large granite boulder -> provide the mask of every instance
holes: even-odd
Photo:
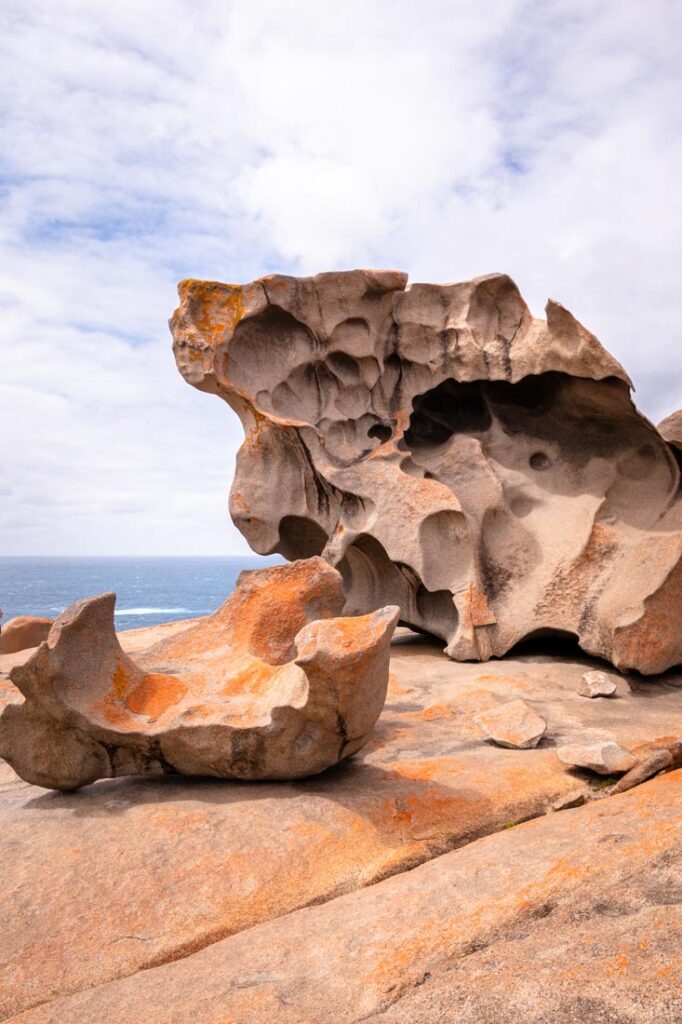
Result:
[[[214,615],[130,657],[123,651],[114,630],[114,593],[86,599],[71,606],[57,619],[46,640],[27,662],[12,669],[10,677],[26,701],[8,705],[0,716],[0,753],[22,778],[36,785],[71,791],[101,778],[135,774],[159,775],[173,773],[247,779],[289,779],[315,774],[352,755],[366,742],[384,704],[388,679],[389,646],[399,609],[387,608],[355,618],[338,618],[344,599],[340,574],[318,558],[255,572],[242,572],[232,595]]]
[[[664,437],[632,404],[628,374],[560,303],[548,302],[545,321],[532,316],[512,280],[500,274],[452,285],[407,284],[405,274],[364,270],[302,278],[273,275],[243,286],[193,280],[180,284],[180,305],[171,322],[177,366],[190,384],[223,398],[240,416],[246,436],[238,457],[230,507],[234,521],[256,551],[296,558],[320,555],[343,574],[350,612],[365,612],[388,603],[400,605],[402,622],[443,639],[451,658],[485,660],[538,633],[571,634],[584,649],[619,666],[654,674],[682,661],[682,503],[678,417],[665,422]]]

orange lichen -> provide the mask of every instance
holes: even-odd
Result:
[[[135,688],[125,697],[125,706],[134,713],[156,718],[171,707],[179,702],[187,693],[188,687],[176,677],[171,675],[148,673],[141,680]]]
[[[233,696],[248,695],[262,698],[267,695],[270,688],[273,675],[277,672],[277,667],[269,665],[259,660],[254,659],[243,667],[242,669],[231,674],[229,679],[218,691],[221,696]]]

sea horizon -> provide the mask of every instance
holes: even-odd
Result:
[[[241,570],[263,568],[284,562],[281,556],[235,555],[0,555],[0,608],[4,612],[0,625],[19,615],[33,615],[54,619],[71,604],[82,598],[110,591],[116,592],[115,624],[118,631],[211,614],[230,595]]]

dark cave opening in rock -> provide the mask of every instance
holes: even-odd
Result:
[[[516,643],[504,656],[504,658],[513,658],[527,656],[546,656],[550,658],[567,658],[587,661],[593,659],[579,645],[577,634],[566,630],[551,628],[540,628],[530,632]]]
[[[478,433],[487,431],[492,423],[492,417],[481,392],[479,383],[463,384],[449,378],[433,389],[415,398],[409,427],[405,434],[405,441],[410,449],[437,446],[444,443],[455,433]]]

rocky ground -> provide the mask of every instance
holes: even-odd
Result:
[[[296,784],[252,784],[181,778],[109,780],[65,796],[22,783],[6,764],[0,768],[0,894],[2,901],[0,1019],[25,1022],[124,1022],[209,1024],[378,1021],[382,1024],[484,1024],[520,1020],[541,1024],[678,1024],[682,1019],[682,771],[672,770],[622,795],[607,796],[611,779],[565,767],[555,753],[562,745],[614,740],[639,759],[682,738],[682,671],[647,680],[624,676],[573,651],[529,651],[482,665],[452,663],[435,645],[403,634],[394,641],[389,698],[371,743],[350,763]],[[474,718],[519,698],[547,722],[547,730],[535,749],[505,749],[488,741]],[[617,683],[615,695],[591,699],[577,693],[582,674],[596,667]],[[150,642],[148,629],[120,636],[129,653]],[[0,674],[0,693],[6,702],[20,697]],[[552,808],[585,797],[585,805],[553,812]],[[0,659],[4,673],[24,653]],[[159,637],[185,624],[159,627]]]

